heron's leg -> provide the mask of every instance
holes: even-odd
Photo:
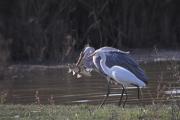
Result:
[[[138,101],[139,107],[141,102],[140,99],[140,90],[139,86],[137,86],[137,90],[138,94],[137,95]]]
[[[141,98],[143,101],[143,93],[141,87],[140,90]]]
[[[102,104],[98,107],[102,107],[106,101],[109,96],[110,92],[110,80],[108,78],[107,87],[107,91],[106,95],[101,103]]]
[[[142,89],[140,87],[139,90],[141,95],[140,98],[141,101],[139,102],[143,104],[141,105],[144,106],[143,101],[143,96]]]
[[[126,98],[124,102],[123,107],[124,108],[128,98],[127,90],[124,88],[125,90]]]
[[[118,104],[120,107],[122,100],[125,90],[124,86],[122,84],[122,91],[120,99]]]
[[[143,101],[143,96],[142,89],[138,86],[137,85],[138,93],[138,97],[139,105],[142,105],[140,103],[144,102]]]
[[[140,90],[139,86],[137,86],[138,94],[137,98],[138,96],[138,101],[140,98]]]

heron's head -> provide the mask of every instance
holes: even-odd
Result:
[[[95,50],[93,47],[85,47],[83,51],[83,58],[86,58],[84,59],[88,58],[88,56],[92,54]]]
[[[83,51],[81,52],[78,62],[76,64],[77,66],[83,64],[84,66],[84,67],[88,68],[92,68],[93,64],[92,57],[89,57],[89,55],[90,55],[96,50],[92,47],[88,47],[90,46],[86,47],[85,47]]]

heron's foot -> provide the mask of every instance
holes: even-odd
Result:
[[[106,101],[108,96],[106,96],[103,100],[98,108],[100,108],[105,104],[105,100]]]
[[[103,103],[101,103],[98,108],[103,108],[101,107],[105,104]]]
[[[119,108],[121,105],[123,109],[125,106],[126,101],[124,101],[122,105],[122,102],[119,102],[118,104]]]

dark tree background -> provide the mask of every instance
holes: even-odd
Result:
[[[0,0],[0,61],[23,62],[31,63],[32,62],[38,63],[55,62],[65,63],[64,62],[72,61],[73,56],[77,56],[77,53],[83,48],[85,44],[89,44],[97,48],[104,46],[112,46],[120,49],[125,48],[151,48],[155,46],[159,48],[179,48],[180,42],[180,9],[178,0]]]

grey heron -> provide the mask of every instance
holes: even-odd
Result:
[[[108,97],[110,93],[110,81],[112,80],[116,82],[121,85],[122,85],[122,91],[121,96],[119,101],[119,105],[121,105],[121,103],[124,93],[126,94],[126,98],[124,102],[123,107],[124,107],[127,100],[127,93],[126,88],[130,85],[136,86],[138,90],[138,98],[139,100],[140,92],[140,88],[144,87],[147,85],[148,81],[148,79],[145,73],[140,67],[136,61],[130,57],[129,52],[125,52],[115,48],[109,47],[103,47],[99,49],[96,50],[92,47],[85,47],[85,48],[81,53],[78,61],[76,64],[76,66],[83,66],[85,70],[86,69],[93,69],[99,72],[105,76],[107,76],[106,77],[108,81],[107,88],[107,92],[105,97],[102,102],[100,106],[101,106],[104,104]]]

